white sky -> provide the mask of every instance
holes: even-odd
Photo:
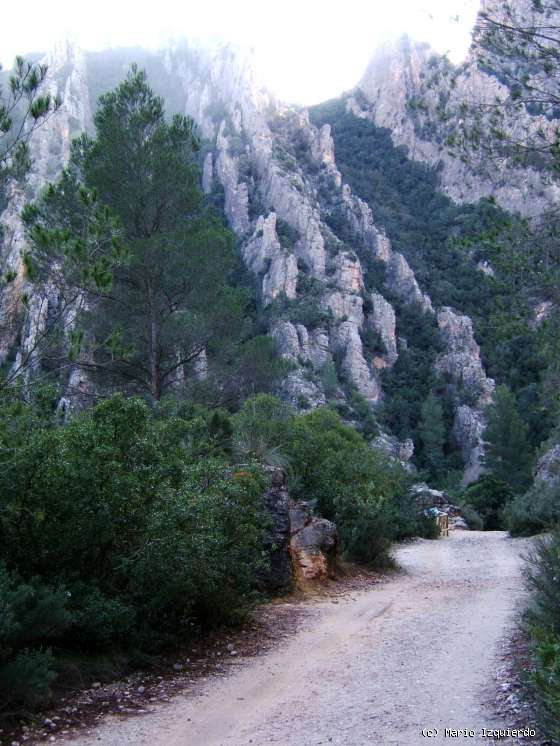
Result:
[[[466,52],[479,0],[282,0],[182,0],[81,0],[27,0],[22,4],[10,2],[1,10],[0,45],[0,63],[9,68],[15,55],[47,50],[59,37],[69,34],[85,49],[98,50],[106,47],[139,45],[154,48],[164,45],[169,38],[184,36],[201,40],[219,38],[254,49],[261,80],[282,99],[292,103],[312,104],[338,95],[358,82],[375,47],[390,36],[406,32],[415,39],[429,42],[437,51],[450,53],[451,58],[458,62]]]

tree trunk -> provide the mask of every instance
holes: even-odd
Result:
[[[161,397],[161,364],[159,344],[159,328],[154,307],[152,289],[149,279],[147,284],[148,298],[148,303],[150,310],[150,383],[151,393],[154,401],[159,401]]]
[[[151,347],[150,351],[151,383],[151,390],[152,396],[155,401],[159,401],[161,397],[161,373],[160,356],[158,346],[158,328],[157,321],[152,317],[151,324]]]

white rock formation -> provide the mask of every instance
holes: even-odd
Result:
[[[385,348],[385,354],[384,358],[388,367],[392,367],[398,358],[396,331],[396,322],[395,311],[389,302],[380,293],[372,293],[370,297],[373,309],[371,314],[368,318],[368,322],[374,330],[378,333]]]
[[[456,202],[475,202],[492,194],[503,207],[529,215],[541,213],[544,204],[558,201],[560,195],[557,188],[532,168],[517,169],[493,164],[493,173],[484,168],[485,164],[464,163],[458,156],[452,155],[444,140],[454,127],[460,124],[460,107],[463,102],[481,101],[490,105],[507,97],[507,90],[496,77],[485,72],[478,64],[479,50],[473,46],[465,65],[455,71],[446,59],[434,53],[427,45],[403,37],[376,50],[363,77],[348,102],[349,109],[357,116],[369,119],[379,126],[389,128],[395,145],[406,145],[410,158],[441,167],[441,182],[443,190]],[[521,112],[511,116],[505,123],[512,137],[523,136],[542,127],[545,131],[551,131],[551,123],[543,117],[533,117]],[[457,112],[455,121],[437,120],[441,99],[446,99],[446,109]],[[440,125],[435,132],[433,124],[439,121]],[[422,108],[415,106],[420,100]]]
[[[482,437],[485,425],[484,409],[491,403],[495,382],[486,376],[480,357],[480,349],[474,338],[471,318],[459,314],[449,307],[443,307],[437,317],[441,336],[445,345],[445,351],[438,358],[435,365],[436,372],[447,382],[456,406],[453,433],[460,447],[466,467],[464,477],[465,484],[475,480],[480,474],[484,448]]]

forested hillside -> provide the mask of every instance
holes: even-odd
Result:
[[[86,53],[67,41],[36,61],[18,60],[0,88],[0,717],[12,720],[46,702],[72,671],[87,681],[116,675],[225,624],[238,624],[257,601],[307,584],[331,581],[341,560],[379,568],[390,566],[392,541],[439,535],[434,516],[461,528],[528,534],[553,530],[560,519],[558,222],[556,191],[559,168],[554,91],[542,83],[559,56],[520,32],[533,54],[524,73],[525,56],[482,13],[468,60],[459,68],[407,39],[376,54],[355,91],[307,110],[280,102],[259,84],[248,58],[226,46],[178,44],[156,51],[132,48]],[[547,719],[557,713],[558,671],[556,538],[536,552],[531,576],[540,609],[531,614],[535,690]],[[480,81],[485,96],[498,90],[497,115],[488,120],[462,99],[472,79]],[[495,164],[496,187],[479,162],[481,150]],[[519,143],[519,120],[534,138]],[[552,105],[535,108],[535,89]]]
[[[491,200],[485,199],[475,204],[457,204],[441,192],[438,169],[410,159],[406,146],[394,146],[390,131],[351,113],[347,106],[347,99],[342,98],[311,108],[311,120],[319,126],[328,123],[331,127],[337,162],[344,178],[356,193],[371,207],[376,223],[385,228],[391,241],[406,257],[422,285],[436,304],[453,306],[473,319],[476,340],[481,346],[482,359],[488,374],[498,382],[507,385],[516,396],[521,417],[529,427],[528,447],[534,451],[548,436],[552,423],[543,402],[541,340],[530,323],[536,298],[534,288],[523,284],[517,276],[514,253],[503,245],[510,235],[523,230],[521,218],[506,213]],[[408,338],[408,351],[400,357],[384,384],[388,394],[384,416],[400,437],[412,436],[421,448],[422,406],[432,387],[438,389],[433,370],[433,362],[438,350],[438,335],[417,331],[406,334],[411,322],[403,308],[397,317],[397,334]],[[437,394],[444,417],[447,411],[447,442],[445,447],[451,458],[456,445],[450,439],[450,415],[444,386],[440,383]]]

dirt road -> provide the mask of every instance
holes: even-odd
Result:
[[[305,628],[284,645],[262,657],[243,663],[227,678],[209,682],[203,693],[195,697],[180,697],[146,715],[126,720],[108,720],[95,732],[66,743],[76,746],[234,746],[278,744],[294,746],[383,744],[408,746],[459,741],[444,735],[444,728],[475,729],[478,735],[460,741],[491,743],[479,736],[482,728],[512,727],[484,705],[495,668],[499,642],[524,602],[519,562],[525,543],[508,539],[503,532],[454,532],[451,537],[434,542],[422,541],[396,549],[396,557],[405,572],[382,584],[340,599],[320,601]],[[438,729],[431,737],[422,735],[422,729]]]

